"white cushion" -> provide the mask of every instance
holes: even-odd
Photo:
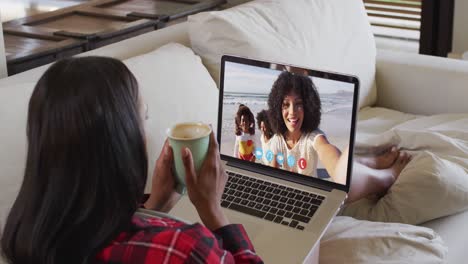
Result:
[[[202,63],[200,57],[194,54],[192,50],[180,44],[172,43],[161,47],[151,52],[125,60],[124,62],[137,78],[143,100],[148,106],[149,119],[145,123],[149,164],[149,175],[148,179],[150,183],[155,161],[159,155],[166,136],[166,129],[178,122],[191,121],[199,121],[212,124],[216,132],[218,105],[218,90],[215,83]],[[150,191],[148,183],[146,191]]]
[[[220,59],[222,54],[229,54],[280,62],[313,68],[353,74],[358,76],[361,84],[360,99],[360,107],[371,105],[376,101],[375,74],[375,66],[376,52],[375,43],[363,4],[362,0],[257,0],[225,10],[201,13],[189,17],[189,34],[192,46],[195,52],[200,55],[215,80],[219,80]]]
[[[461,213],[437,219],[423,224],[422,226],[430,228],[434,230],[439,234],[446,244],[450,250],[449,251],[447,259],[447,263],[462,263],[466,262],[468,252],[466,250],[466,239],[468,236],[468,226],[465,224],[468,223],[468,211],[466,211]]]
[[[368,137],[383,133],[396,126],[404,122],[414,119],[418,117],[417,115],[408,114],[404,113],[394,110],[384,108],[376,107],[367,107],[362,109],[358,112],[358,116],[356,140],[359,144],[364,144]]]
[[[0,122],[1,126],[0,135],[0,167],[1,171],[0,176],[0,228],[5,224],[5,220],[12,205],[16,197],[22,182],[25,164],[27,144],[26,131],[27,114],[29,99],[36,83],[26,82],[7,86],[0,87]]]
[[[468,89],[466,89],[468,81],[468,62],[463,60],[393,51],[379,49],[377,54],[376,63],[376,78],[378,89],[378,99],[376,104],[382,107],[397,109],[402,112],[428,115],[432,114],[449,113],[468,113],[468,105],[465,100],[468,96]]]
[[[322,239],[320,245],[320,263],[425,263],[444,263],[447,256],[448,248],[438,234],[428,228],[396,223],[382,223],[357,220],[349,217],[336,217]]]
[[[412,224],[420,224],[430,220],[460,212],[468,209],[468,144],[468,114],[448,114],[425,117],[410,117],[400,112],[401,123],[380,134],[363,133],[357,137],[356,147],[364,146],[368,147],[395,144],[413,155],[413,159],[403,170],[392,187],[385,196],[378,200],[372,199],[363,199],[347,206],[341,214],[361,219],[389,222],[398,222]],[[374,117],[359,122],[367,122],[366,126],[360,128],[371,127],[371,123],[378,124],[384,123],[382,118]],[[394,115],[395,111],[380,109],[383,117]],[[373,115],[360,114],[360,118]]]

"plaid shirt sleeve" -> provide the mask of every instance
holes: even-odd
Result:
[[[189,225],[172,219],[164,218],[149,218],[145,219],[134,217],[131,230],[123,232],[109,245],[102,250],[96,257],[97,263],[189,263],[264,263],[256,253],[244,229],[241,225],[229,225],[212,232],[200,224]]]
[[[234,259],[233,263],[263,263],[260,257],[256,254],[253,246],[245,230],[242,225],[235,224],[231,224],[223,227],[214,231],[217,236],[221,238],[222,248],[230,253]]]

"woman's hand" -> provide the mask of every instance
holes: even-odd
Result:
[[[147,201],[144,203],[145,208],[158,211],[164,212],[168,212],[176,203],[180,199],[180,195],[175,191],[176,183],[174,175],[173,160],[173,155],[172,148],[169,146],[167,138],[166,140],[159,157],[156,162],[156,165],[153,173],[151,194]]]
[[[186,174],[186,183],[188,195],[191,201],[197,210],[200,217],[205,226],[211,230],[215,230],[228,224],[229,223],[220,205],[222,196],[227,179],[227,175],[222,165],[218,148],[218,144],[212,131],[210,138],[210,144],[206,158],[201,167],[198,176],[195,170],[192,155],[188,148],[184,149],[182,156]]]

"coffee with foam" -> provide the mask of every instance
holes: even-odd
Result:
[[[209,126],[205,124],[199,123],[183,123],[175,125],[172,129],[171,128],[168,134],[169,136],[175,139],[183,140],[194,139],[206,136],[210,134],[211,130]]]

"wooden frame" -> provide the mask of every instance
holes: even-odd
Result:
[[[56,36],[50,33],[48,34],[33,32],[22,32],[10,31],[7,29],[3,31],[6,47],[6,56],[8,72],[8,75],[12,75],[21,72],[52,62],[58,59],[75,55],[85,51],[87,42],[82,40],[72,39]],[[11,53],[11,45],[15,45],[15,39],[24,39],[28,42],[49,42],[48,44],[35,47],[32,44],[30,49],[16,50]]]
[[[128,38],[157,29],[161,25],[159,21],[126,16],[126,12],[121,12],[98,9],[91,6],[89,2],[82,5],[67,8],[30,17],[13,20],[3,24],[4,37],[7,44],[7,60],[8,74],[11,75],[52,62],[58,59],[71,56]],[[94,28],[89,31],[86,27],[83,31],[77,30],[80,26],[69,22],[63,23],[68,17],[78,21],[92,20]],[[85,22],[83,27],[87,26]]]
[[[422,7],[421,35],[420,40],[420,54],[424,54],[445,57],[447,57],[448,53],[452,50],[453,25],[454,9],[454,0],[424,0]]]
[[[151,31],[158,27],[158,21],[131,17],[127,16],[127,12],[122,12],[98,9],[90,6],[79,6],[81,7],[46,13],[41,15],[16,20],[12,23],[4,23],[4,29],[12,33],[21,34],[28,34],[43,35],[51,34],[58,36],[69,38],[80,39],[87,41],[86,50],[94,49],[121,39],[123,35],[131,34],[127,38],[136,35]],[[93,21],[92,25],[96,27],[93,31],[86,28],[80,30],[78,25],[72,25],[60,22],[68,18],[83,22],[84,26],[87,19]]]
[[[419,53],[423,54],[446,57],[452,48],[453,17],[454,13],[454,0],[402,0],[398,2],[388,2],[384,0],[363,0],[369,17],[376,17],[417,22],[420,21],[420,27],[412,24],[404,25],[371,22],[372,26],[377,26],[415,31],[420,32],[419,43]]]
[[[161,21],[167,22],[186,16],[211,9],[226,3],[226,0],[160,0],[156,1],[140,0],[99,0],[94,2],[93,6],[99,8],[109,8],[114,10],[115,6],[129,4],[140,4],[144,7],[145,3],[150,4],[145,10],[133,10],[132,6],[127,6],[127,10],[131,11],[126,16],[150,19],[158,19]],[[160,13],[155,7],[158,2],[173,3],[181,6],[171,10],[163,10]],[[149,7],[153,4],[153,10]]]
[[[72,6],[54,11],[3,23],[3,29],[7,43],[16,43],[17,49],[11,44],[8,50],[7,63],[9,75],[14,74],[55,61],[57,59],[66,57],[94,49],[164,27],[168,21],[177,22],[175,20],[194,13],[214,8],[227,2],[226,0],[95,0]]]

